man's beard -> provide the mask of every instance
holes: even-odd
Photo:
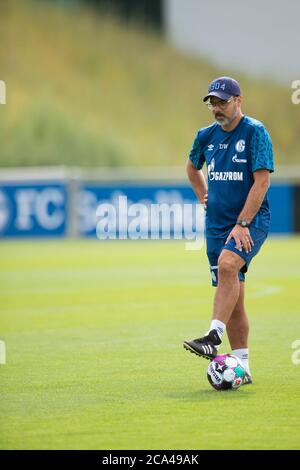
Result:
[[[215,116],[216,121],[218,125],[223,126],[227,126],[231,124],[233,122],[237,115],[237,112],[235,112],[233,116],[230,117],[226,117],[221,114],[222,113],[217,113]],[[220,116],[218,119],[217,116],[220,115]]]
[[[221,117],[223,118],[216,118],[216,121],[218,125],[223,126],[227,126],[234,120],[231,118]]]

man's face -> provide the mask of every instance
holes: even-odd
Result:
[[[236,118],[239,112],[241,104],[241,97],[233,97],[229,98],[226,102],[225,100],[221,100],[217,97],[212,96],[209,100],[209,103],[212,107],[212,112],[214,116],[217,123],[222,126],[226,126],[230,125],[232,121]]]

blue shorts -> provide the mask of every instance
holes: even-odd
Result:
[[[251,252],[247,253],[244,249],[240,252],[236,247],[236,242],[232,237],[226,245],[225,242],[230,231],[227,236],[223,238],[214,238],[206,237],[206,252],[208,257],[212,279],[212,284],[215,288],[218,284],[218,259],[221,253],[224,248],[238,254],[242,258],[244,259],[245,263],[238,274],[240,281],[245,281],[245,274],[252,259],[259,251],[267,237],[267,233],[260,229],[255,228],[250,226],[250,234],[254,244],[252,248]]]

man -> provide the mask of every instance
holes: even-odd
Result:
[[[197,196],[206,209],[206,240],[207,252],[212,278],[212,285],[217,287],[214,300],[212,321],[209,330],[203,337],[184,342],[185,349],[211,360],[217,355],[217,351],[222,341],[222,336],[226,329],[233,354],[241,359],[246,369],[245,383],[252,383],[249,362],[248,340],[249,326],[244,304],[245,286],[245,274],[253,257],[257,254],[267,237],[270,223],[270,213],[267,193],[270,183],[270,173],[274,171],[272,143],[269,135],[262,123],[243,114],[241,109],[242,99],[240,87],[237,81],[229,77],[221,77],[214,80],[209,86],[208,93],[203,100],[212,112],[216,122],[209,126],[199,130],[190,153],[187,165],[187,174]],[[204,162],[207,166],[208,188],[202,170]]]

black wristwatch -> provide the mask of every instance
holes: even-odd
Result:
[[[237,220],[236,224],[242,226],[240,227],[246,228],[250,227],[250,223],[249,225],[248,222],[245,220],[244,220],[240,219],[242,220]]]

